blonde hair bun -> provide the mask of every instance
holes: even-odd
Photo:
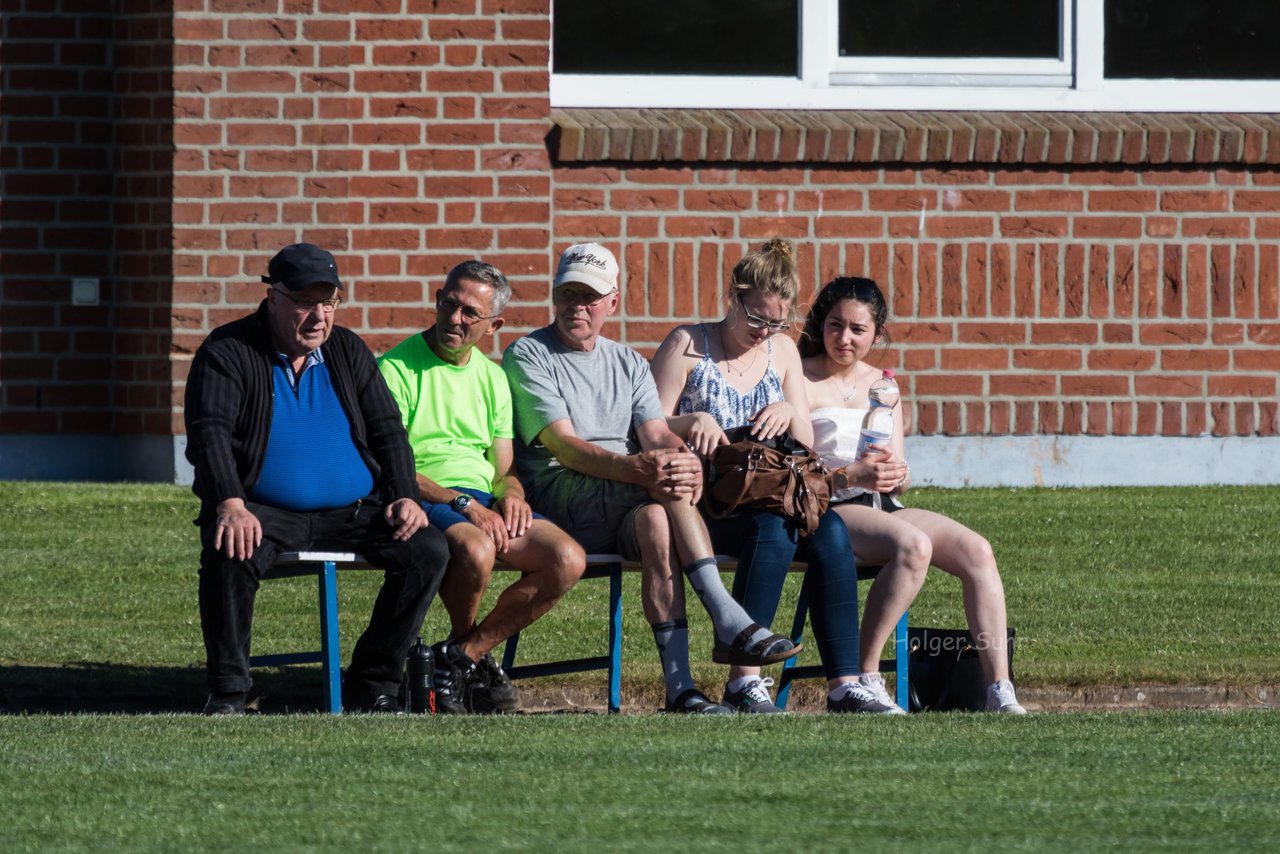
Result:
[[[778,237],[774,237],[767,241],[762,248],[762,253],[776,255],[789,262],[794,262],[795,256],[794,244],[784,238]]]

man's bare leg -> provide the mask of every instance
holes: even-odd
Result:
[[[450,637],[460,638],[468,634],[475,626],[481,602],[490,582],[496,554],[493,540],[473,524],[457,523],[444,530],[444,534],[449,548],[450,558],[439,594],[450,620],[451,628]]]
[[[733,599],[723,584],[708,531],[698,511],[687,498],[662,498],[661,503],[668,516],[673,540],[683,571],[711,618],[717,642],[712,658],[722,663],[745,664],[765,664],[783,660],[801,648],[787,639],[775,634],[767,627],[758,626],[739,603]]]
[[[645,615],[651,626],[663,671],[665,694],[664,709],[670,712],[698,714],[729,714],[731,710],[713,701],[697,689],[691,673],[689,661],[689,639],[685,605],[684,579],[676,564],[676,552],[672,541],[670,520],[664,507],[659,504],[647,504],[636,513],[636,536],[643,566],[642,597]]]
[[[479,660],[507,638],[527,627],[549,611],[580,578],[585,570],[586,560],[584,551],[576,541],[562,530],[546,520],[535,519],[527,534],[512,541],[500,558],[522,572],[521,576],[500,594],[492,610],[472,630],[457,638],[459,647],[473,660]],[[449,530],[464,528],[492,543],[480,529],[470,525],[454,525]]]
[[[450,569],[457,569],[460,583],[454,589],[459,598],[446,603],[456,635],[449,641],[436,645],[436,668],[435,685],[438,711],[453,714],[514,711],[519,704],[514,685],[489,654],[499,643],[527,627],[548,611],[580,578],[585,569],[585,554],[579,544],[549,521],[534,520],[527,534],[510,542],[501,557],[521,572],[521,576],[500,594],[491,612],[476,625],[479,600],[491,575],[496,549],[489,535],[474,525],[461,523],[451,526],[446,532],[457,546]],[[478,579],[485,579],[477,595],[474,589]],[[469,622],[472,627],[459,633],[459,627]]]

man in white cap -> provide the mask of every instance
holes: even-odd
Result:
[[[727,664],[758,665],[785,660],[800,647],[754,622],[723,587],[707,531],[695,505],[703,487],[701,461],[669,430],[648,363],[638,352],[599,335],[608,317],[617,311],[619,266],[612,252],[598,243],[572,245],[561,256],[552,290],[554,322],[513,343],[504,353],[503,366],[510,381],[515,411],[517,467],[533,506],[574,536],[587,552],[616,552],[643,563],[643,609],[653,629],[665,672],[667,712],[729,714],[695,688],[689,669],[682,570],[710,615],[715,631],[714,661]]]

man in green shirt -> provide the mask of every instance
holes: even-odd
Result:
[[[435,645],[437,711],[456,714],[515,711],[519,704],[513,684],[493,659],[490,650],[543,615],[579,580],[585,568],[585,552],[572,537],[530,509],[512,466],[512,406],[508,382],[501,368],[475,349],[480,342],[490,347],[494,333],[503,325],[502,311],[511,296],[511,287],[498,269],[477,259],[454,266],[436,297],[436,323],[401,343],[379,359],[379,368],[400,408],[414,454],[418,485],[430,524],[443,530],[451,556],[439,594],[451,619],[451,637]],[[480,603],[498,557],[521,571],[521,577],[500,595],[490,613],[477,623]]]

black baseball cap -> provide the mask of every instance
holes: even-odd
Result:
[[[290,291],[299,291],[317,283],[324,283],[342,289],[335,260],[332,254],[310,243],[298,243],[285,246],[269,261],[268,274],[261,277],[263,283],[270,284],[280,283]]]

